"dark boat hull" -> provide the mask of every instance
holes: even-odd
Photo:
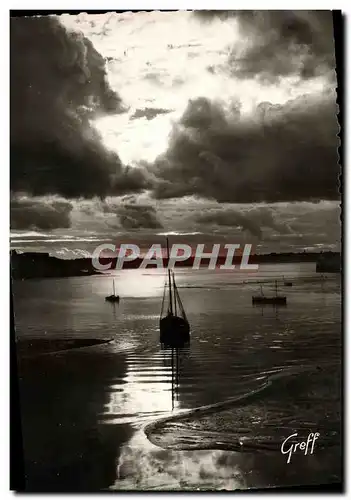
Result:
[[[271,304],[286,305],[287,301],[285,296],[276,296],[272,297],[258,296],[253,296],[252,299],[252,303],[255,304]]]
[[[112,296],[114,295],[105,297],[105,300],[111,302],[118,302],[120,301],[120,297],[118,296]]]
[[[190,325],[186,319],[175,316],[166,316],[160,320],[160,343],[168,346],[175,347],[181,347],[190,342]]]

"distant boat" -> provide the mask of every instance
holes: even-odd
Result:
[[[278,288],[277,281],[275,281],[275,295],[268,296],[263,294],[262,285],[261,288],[261,295],[253,296],[252,297],[252,304],[265,304],[286,305],[287,301],[286,296],[278,295]]]
[[[284,286],[286,286],[290,287],[294,284],[292,282],[284,279],[284,275],[283,278],[283,282]]]
[[[116,295],[115,292],[115,283],[113,279],[113,294],[105,297],[105,300],[111,302],[119,302],[120,300],[120,299],[119,295]]]
[[[168,281],[165,286],[161,310],[160,327],[160,343],[168,347],[173,347],[175,348],[185,346],[190,340],[190,326],[176,286],[174,272],[168,269]],[[168,292],[168,306],[166,315],[162,317],[164,304],[166,300],[167,290]],[[169,264],[169,250],[168,237],[167,240],[167,261]]]

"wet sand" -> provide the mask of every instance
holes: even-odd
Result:
[[[132,431],[128,424],[122,424],[117,426],[100,424],[98,418],[103,412],[109,396],[108,388],[112,377],[124,376],[125,366],[123,355],[111,352],[104,344],[81,349],[66,350],[59,354],[46,355],[25,357],[22,352],[19,358],[20,392],[26,480],[25,490],[29,492],[43,492],[62,491],[67,492],[100,491],[106,489],[114,482],[116,475],[116,462],[121,445],[130,438]]]
[[[110,342],[112,340],[92,339],[73,339],[65,338],[67,339],[49,338],[41,338],[35,339],[18,339],[16,343],[17,353],[21,358],[36,357],[40,355],[55,354],[62,351],[87,347],[98,345]]]

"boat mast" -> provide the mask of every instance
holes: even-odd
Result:
[[[173,281],[174,297],[174,302],[175,316],[177,316],[177,304],[176,289],[174,273],[173,271],[172,275]]]
[[[278,294],[277,291],[277,280],[275,280],[275,292],[276,298]]]
[[[169,246],[169,242],[168,238],[166,239],[167,245],[167,261],[168,271],[169,297],[169,311],[172,315],[173,313],[172,294],[171,274],[171,272],[169,268],[169,261],[170,257]]]
[[[113,278],[113,295],[115,295],[115,283]]]

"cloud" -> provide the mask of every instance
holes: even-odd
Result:
[[[131,117],[131,119],[146,118],[147,120],[151,120],[157,116],[161,114],[167,114],[171,112],[172,112],[172,110],[160,108],[155,108],[145,107],[147,108],[139,109],[135,110],[135,111]]]
[[[23,230],[27,229],[34,230],[51,230],[61,228],[71,228],[71,212],[73,207],[71,203],[65,200],[50,199],[52,200],[21,198],[13,198],[10,203],[11,223],[11,229],[16,230]]]
[[[226,227],[241,227],[243,231],[248,231],[255,237],[261,240],[263,236],[262,231],[263,228],[272,228],[280,234],[286,234],[291,232],[290,226],[276,221],[272,210],[266,207],[252,208],[239,210],[229,206],[230,207],[214,208],[210,209],[198,215],[196,219],[198,223],[208,225],[215,227],[225,226]]]
[[[202,22],[210,22],[214,20],[212,19],[220,19],[225,20],[232,17],[236,17],[240,11],[224,10],[213,10],[208,9],[204,10],[194,10],[193,13],[194,17],[201,21]]]
[[[155,207],[151,203],[139,201],[138,197],[131,195],[116,198],[109,197],[104,200],[95,199],[77,203],[77,208],[80,217],[84,217],[86,224],[91,220],[97,230],[96,222],[102,228],[106,229],[110,228],[115,229],[129,230],[144,229],[162,229],[163,225],[160,221]]]
[[[208,212],[210,213],[201,214],[197,217],[197,221],[203,224],[208,224],[215,227],[220,226],[234,227],[238,226],[245,230],[249,231],[254,237],[261,239],[262,236],[261,229],[257,223],[249,218],[247,218],[239,212],[232,210],[219,209]]]
[[[116,212],[120,223],[123,229],[131,230],[142,229],[162,229],[163,227],[157,216],[156,210],[153,206],[149,205],[144,205],[124,204],[119,207]]]
[[[24,18],[11,18],[11,185],[12,191],[24,191],[34,195],[59,194],[69,198],[78,197],[105,196],[110,193],[120,194],[142,190],[147,183],[141,171],[124,167],[117,154],[105,148],[98,133],[91,125],[91,120],[100,114],[124,112],[120,96],[110,88],[106,78],[105,61],[89,41],[81,33],[69,32],[53,17],[28,17]]]
[[[257,202],[302,201],[326,199],[339,199],[338,184],[339,172],[337,150],[338,145],[335,94],[331,92],[317,97],[301,96],[282,105],[262,103],[257,107],[255,115],[251,119],[240,116],[240,107],[232,103],[223,103],[202,98],[190,100],[181,120],[173,127],[167,151],[148,167],[156,179],[154,195],[157,199],[196,195],[214,199],[220,202],[246,203]]]
[[[335,62],[333,36],[333,21],[331,11],[202,11],[194,13],[198,19],[208,22],[216,18],[225,21],[233,17],[238,24],[241,43],[232,45],[227,63],[227,69],[238,78],[249,78],[258,77],[264,80],[271,81],[282,76],[287,76],[293,74],[305,79],[312,78],[330,72],[330,77],[334,79]]]
[[[241,16],[241,33],[253,39],[253,41],[242,55],[237,68],[235,51],[230,55],[229,63],[237,76],[248,77],[258,75],[264,79],[292,74],[297,74],[302,78],[311,78],[323,74],[335,68],[332,15],[330,11],[321,11],[317,12],[305,11],[296,12],[286,11],[275,11],[271,12],[254,12]]]

